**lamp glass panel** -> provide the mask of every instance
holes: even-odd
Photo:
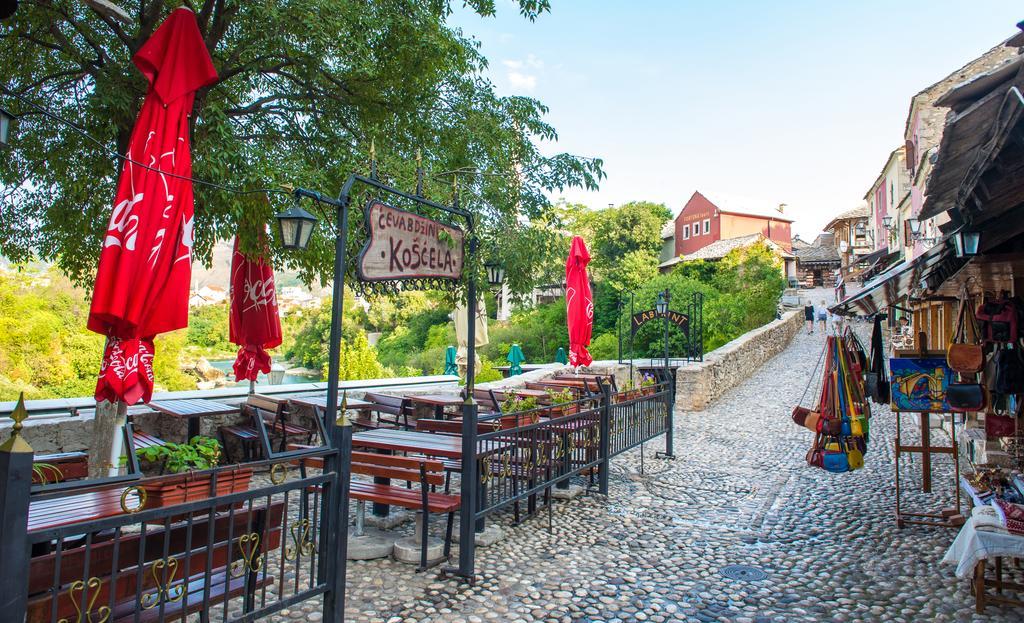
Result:
[[[307,248],[314,227],[314,223],[305,219],[298,220],[297,245],[299,249],[303,249]]]
[[[966,232],[962,234],[963,236],[963,250],[965,255],[977,255],[980,245],[980,232]]]
[[[282,243],[285,248],[295,248],[298,246],[300,222],[298,219],[286,218],[279,219],[281,231],[281,237]]]

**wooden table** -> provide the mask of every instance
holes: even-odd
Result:
[[[327,395],[316,395],[314,396],[304,396],[288,399],[291,403],[302,406],[310,407],[319,412],[325,411],[327,407]],[[359,411],[372,410],[374,403],[358,399],[345,397],[338,395],[337,405],[340,409],[344,399],[346,409]]]
[[[149,402],[149,406],[159,412],[173,417],[188,418],[187,441],[199,434],[199,419],[203,417],[226,415],[240,412],[240,407],[209,400],[187,399],[163,400]]]
[[[462,456],[462,440],[461,436],[439,434],[393,429],[378,429],[358,432],[353,435],[353,446],[391,452],[411,452],[423,454],[427,456],[461,460]]]
[[[433,407],[435,412],[435,419],[445,419],[445,407],[454,406],[460,406],[464,403],[464,399],[458,396],[442,394],[407,395],[407,399],[414,405],[424,405]]]

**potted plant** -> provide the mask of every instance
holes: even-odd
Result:
[[[539,417],[537,398],[530,396],[524,397],[513,394],[510,394],[501,405],[501,410],[503,414],[501,418],[501,429],[514,428],[527,425],[536,422]]]
[[[577,413],[579,410],[579,405],[574,402],[574,395],[570,389],[566,388],[559,390],[555,390],[551,389],[547,390],[550,406],[549,411],[551,419]]]
[[[142,482],[141,486],[146,492],[147,497],[146,508],[164,507],[210,497],[212,473],[193,473],[197,471],[204,472],[217,466],[221,453],[221,446],[217,440],[202,436],[195,436],[187,443],[181,444],[169,443],[137,449],[136,454],[143,462],[162,464],[164,471],[175,475]],[[237,467],[233,470],[223,470],[217,474],[215,497],[247,490],[253,471],[249,468]]]
[[[656,391],[656,381],[653,375],[644,373],[642,377],[640,387],[641,395],[653,395]]]
[[[633,380],[629,378],[623,385],[616,397],[616,402],[624,402],[638,398],[641,394],[641,390],[637,388]]]

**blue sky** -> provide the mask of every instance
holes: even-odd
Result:
[[[511,0],[499,0],[498,17],[485,19],[460,9],[451,21],[479,41],[490,64],[488,74],[501,93],[535,96],[551,108],[548,119],[559,132],[559,142],[542,146],[546,153],[565,152],[604,158],[608,176],[598,193],[570,190],[555,195],[596,208],[635,199],[663,202],[677,212],[695,189],[772,206],[784,202],[799,234],[812,237],[834,214],[856,206],[878,174],[889,152],[901,144],[910,97],[1018,31],[1014,24],[1024,18],[1024,8],[1018,0],[929,0],[896,2],[649,0],[552,0],[553,10],[533,23],[520,17]]]

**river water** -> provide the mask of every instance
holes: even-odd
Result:
[[[211,366],[219,370],[224,371],[228,378],[230,385],[240,385],[247,384],[247,380],[240,383],[234,383],[230,382],[235,377],[232,369],[235,359],[227,359],[223,360],[209,360]],[[298,384],[322,381],[322,375],[302,375],[286,372],[283,378],[282,384]],[[261,373],[258,377],[257,382],[258,385],[264,385],[269,384],[268,376]]]

